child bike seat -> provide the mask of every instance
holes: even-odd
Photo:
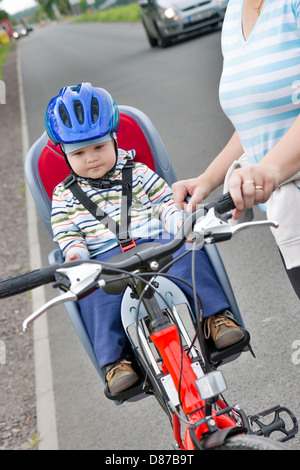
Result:
[[[138,109],[128,106],[119,106],[121,120],[117,135],[119,148],[126,150],[135,149],[136,153],[135,161],[143,162],[160,176],[171,186],[176,180],[175,172],[166,149],[155,127],[148,117]],[[34,143],[28,152],[25,162],[25,176],[30,189],[38,211],[48,231],[52,235],[51,222],[51,204],[52,194],[55,186],[64,180],[70,172],[59,146],[54,145],[49,139],[45,131],[40,138]],[[222,260],[215,244],[204,247],[227,298],[231,311],[244,329],[244,324]],[[99,366],[83,323],[76,303],[70,302],[64,305],[79,338],[102,380],[104,380],[103,371]],[[60,250],[56,249],[49,254],[49,263],[55,262],[62,263],[63,259]],[[236,358],[241,352],[232,355],[228,358],[224,358],[224,362],[228,362]]]

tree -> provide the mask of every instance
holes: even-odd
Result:
[[[8,13],[4,10],[0,9],[0,21],[4,19],[9,19],[9,17]],[[0,7],[1,5],[2,0],[0,0]]]
[[[61,14],[68,14],[70,11],[70,4],[68,0],[56,0],[55,2]]]
[[[50,18],[54,18],[54,14],[52,6],[54,4],[56,5],[61,14],[68,14],[70,11],[70,5],[68,0],[37,0],[40,5],[42,9],[47,15]]]
[[[3,10],[0,9],[0,21],[4,19],[9,19],[9,16],[7,12]],[[0,1],[1,3],[1,0]]]

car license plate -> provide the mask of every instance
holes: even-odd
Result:
[[[213,15],[213,10],[205,10],[207,11],[199,12],[197,13],[188,17],[189,22],[192,23],[208,18]]]

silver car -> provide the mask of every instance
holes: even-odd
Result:
[[[223,21],[227,5],[229,0],[139,0],[140,7],[143,25],[145,29],[150,45],[153,47],[157,46],[166,47],[171,43],[172,39],[198,31],[203,28],[215,25]]]

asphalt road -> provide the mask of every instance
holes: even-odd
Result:
[[[212,32],[163,50],[150,50],[143,29],[139,23],[118,25],[104,24],[56,24],[35,32],[19,43],[30,144],[34,142],[44,130],[44,114],[47,103],[63,86],[88,81],[108,89],[118,103],[132,105],[144,111],[158,129],[172,160],[179,180],[199,174],[229,139],[232,129],[220,108],[218,100],[218,84],[221,72],[220,31]],[[256,360],[248,353],[223,368],[229,389],[226,396],[231,403],[239,403],[250,415],[279,404],[289,407],[300,419],[299,387],[300,367],[295,348],[300,339],[299,314],[299,303],[286,278],[272,237],[268,229],[256,231],[252,229],[220,247],[221,252],[246,324],[251,334]],[[153,399],[148,398],[137,403],[117,406],[104,398],[102,384],[85,354],[63,310],[50,313],[48,319],[55,397],[59,449],[172,449],[172,435],[167,419]],[[40,223],[39,231],[44,265],[53,245],[50,237]],[[299,437],[288,444],[299,449]],[[47,289],[47,296],[53,296],[53,291]],[[264,216],[256,210],[258,219]]]

